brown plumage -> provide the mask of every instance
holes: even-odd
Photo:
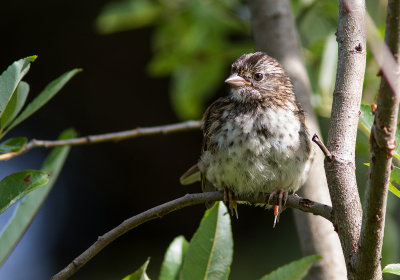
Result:
[[[260,192],[266,192],[280,195],[279,213],[282,208],[281,201],[287,197],[287,192],[294,192],[300,188],[306,180],[311,163],[312,153],[311,144],[305,123],[304,113],[296,100],[290,80],[280,64],[274,59],[261,52],[242,55],[233,63],[231,76],[225,81],[232,87],[229,95],[217,100],[209,106],[204,115],[202,128],[204,134],[201,157],[197,165],[181,177],[182,184],[189,183],[188,178],[196,179],[196,171],[200,171],[203,191],[225,190],[231,209],[237,210],[233,194],[250,196]]]

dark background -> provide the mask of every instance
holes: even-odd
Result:
[[[31,86],[29,100],[36,96],[50,81],[70,69],[78,67],[84,69],[48,104],[7,136],[26,136],[39,139],[55,139],[63,129],[74,127],[80,135],[98,134],[130,129],[140,126],[162,125],[179,121],[171,110],[168,92],[169,80],[152,78],[147,75],[145,67],[151,56],[151,28],[108,35],[99,35],[94,28],[94,21],[105,1],[34,1],[24,0],[12,5],[10,0],[2,3],[0,22],[1,45],[0,72],[14,61],[33,54],[39,55],[25,79]],[[119,224],[125,219],[160,204],[181,196],[188,192],[200,192],[199,184],[188,187],[179,186],[178,178],[190,166],[196,162],[200,152],[201,134],[198,130],[165,136],[154,136],[110,143],[73,147],[58,181],[50,195],[20,243],[0,269],[0,279],[47,279],[65,266],[103,234]],[[189,240],[199,224],[205,208],[201,206],[187,208],[142,225],[115,241],[92,260],[71,279],[119,279],[139,268],[150,255],[149,275],[153,280],[157,278],[164,251],[175,236],[182,234]],[[247,206],[239,206],[239,220],[233,219],[233,226],[235,253],[230,279],[255,279],[281,265],[301,257],[291,211],[284,212],[276,229],[272,229],[273,216],[271,211]],[[18,170],[40,167],[48,150],[35,150],[1,164],[1,177]],[[1,226],[11,214],[13,209],[9,209],[0,219]],[[221,95],[226,92],[221,80]]]

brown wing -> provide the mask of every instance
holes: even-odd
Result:
[[[184,173],[180,178],[180,183],[183,185],[187,185],[192,184],[198,181],[201,181],[201,176],[200,171],[198,167],[198,164],[195,164]]]
[[[228,109],[232,104],[227,97],[223,97],[225,98],[220,98],[215,101],[208,107],[203,116],[203,123],[202,127],[203,133],[202,154],[205,151],[212,151],[216,148],[216,144],[210,142],[211,138],[210,136],[214,134],[217,130],[221,129],[222,125],[223,125],[222,120],[222,115],[225,109]],[[205,179],[204,174],[201,174],[201,179],[202,191],[205,192],[212,191],[216,191],[213,185]],[[210,208],[214,203],[208,204],[206,203],[207,208]]]
[[[232,104],[227,97],[223,97],[218,99],[211,104],[206,110],[203,116],[203,125],[202,123],[203,137],[202,152],[208,150],[212,150],[214,145],[210,141],[210,135],[214,135],[215,131],[221,128],[223,124],[221,119],[224,111],[230,107],[232,107]]]

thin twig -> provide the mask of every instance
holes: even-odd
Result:
[[[201,125],[201,121],[187,121],[185,122],[172,124],[161,126],[138,128],[130,130],[120,132],[97,135],[85,136],[83,137],[65,140],[57,140],[53,141],[47,140],[39,140],[33,139],[28,143],[20,150],[16,152],[5,153],[0,155],[0,160],[7,160],[13,157],[17,156],[30,150],[31,149],[41,147],[46,148],[50,148],[59,146],[76,145],[82,145],[106,142],[113,141],[119,141],[131,138],[160,134],[166,134],[179,132],[191,130],[199,129]]]
[[[332,155],[321,140],[320,139],[317,134],[314,134],[312,138],[312,141],[317,144],[329,161],[333,160],[332,159]]]
[[[53,280],[67,279],[74,274],[105,247],[122,235],[136,227],[148,221],[165,216],[165,215],[188,206],[205,203],[207,201],[221,201],[224,197],[223,192],[209,192],[205,193],[187,194],[185,196],[163,204],[150,209],[126,220],[116,227],[98,238],[97,241],[93,244],[85,251],[62,270],[52,277]],[[296,195],[289,195],[286,203],[286,207],[296,208],[302,211],[313,213],[315,215],[319,215],[331,221],[332,208],[330,206],[302,198]],[[236,200],[241,201],[247,201],[251,203],[263,203],[268,204],[269,194],[260,194],[252,199],[236,197]],[[274,204],[278,203],[278,198],[274,197],[269,203]]]

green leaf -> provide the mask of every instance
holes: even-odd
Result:
[[[23,106],[24,105],[29,92],[29,84],[23,81],[21,81],[18,86],[15,92],[12,96],[7,106],[6,107],[0,120],[1,128],[2,129],[4,129],[18,114],[21,110]]]
[[[8,208],[21,198],[36,188],[42,186],[48,182],[48,176],[45,172],[33,170],[25,170],[9,175],[0,181],[0,213],[4,212]]]
[[[178,280],[180,271],[183,261],[185,255],[187,251],[189,244],[183,236],[177,236],[169,246],[165,254],[161,269],[159,280]]]
[[[393,193],[395,195],[400,198],[400,192],[393,184],[389,184],[389,191]]]
[[[48,84],[45,88],[31,103],[27,105],[23,112],[14,120],[8,128],[6,132],[3,133],[3,135],[11,129],[26,119],[38,110],[50,100],[56,94],[61,90],[64,85],[76,74],[82,70],[80,69],[74,69],[65,73]]]
[[[147,276],[146,271],[148,265],[150,261],[150,258],[148,258],[144,264],[137,270],[133,273],[123,278],[122,280],[149,280],[151,279]]]
[[[370,105],[362,104],[361,105],[361,109],[360,107],[361,113],[361,114],[359,119],[362,126],[368,134],[370,133],[372,125],[374,120],[374,116],[372,113]]]
[[[1,118],[9,102],[19,83],[29,70],[30,66],[30,63],[34,61],[38,56],[30,56],[19,60],[10,65],[0,76],[0,118]]]
[[[294,261],[275,270],[269,274],[261,278],[261,280],[301,280],[307,275],[308,271],[313,263],[322,257],[318,255],[311,255],[296,261]]]
[[[0,265],[1,265],[16,245],[26,230],[42,204],[53,186],[64,163],[70,149],[69,146],[54,148],[53,150],[46,159],[41,170],[47,174],[49,174],[49,179],[46,185],[36,189],[27,195],[22,202],[18,204],[11,219],[0,235]],[[61,134],[59,139],[62,140],[73,138],[77,135],[73,130],[67,130]]]
[[[187,67],[182,67],[173,73],[171,85],[171,100],[175,111],[181,119],[196,119],[200,117],[204,110],[204,105],[206,98],[210,96],[213,92],[212,89],[219,85],[223,86],[225,64],[210,62],[208,63],[200,63],[191,65]]]
[[[374,120],[374,116],[371,109],[370,105],[361,104],[361,110],[360,121],[363,127],[365,132],[369,134],[371,132],[371,128]],[[398,122],[395,139],[396,137],[396,143],[400,143],[400,125]],[[400,160],[400,145],[396,145],[396,147],[394,151],[394,156],[398,159]]]
[[[233,253],[233,242],[230,221],[230,217],[225,206],[222,202],[218,202],[211,209],[207,210],[202,220],[198,229],[191,240],[190,244],[185,256],[180,279],[188,280],[207,279],[228,279]]]
[[[1,143],[0,144],[0,153],[3,153],[16,152],[20,150],[24,147],[27,142],[27,138],[25,137],[15,137],[13,138],[7,139],[7,140]]]
[[[393,184],[393,182],[397,184],[400,184],[400,168],[396,166],[394,166],[392,171],[391,174],[390,180]]]
[[[136,0],[130,1],[124,0],[126,1],[113,1],[106,5],[96,20],[97,29],[101,33],[107,34],[146,26],[150,25],[159,20],[162,9],[161,5],[155,1],[141,0]]]
[[[393,183],[400,184],[400,168],[396,166],[394,166],[392,171],[391,174],[390,179],[391,183],[389,186],[389,191],[393,193],[395,195],[400,198],[400,192],[393,184]]]
[[[393,166],[393,170],[392,170],[390,178],[389,191],[393,193],[395,195],[400,198],[400,192],[393,184],[393,183],[400,184],[400,168],[395,166]],[[371,164],[367,163],[364,163],[364,165],[368,166]]]
[[[392,264],[386,265],[382,271],[382,273],[388,273],[396,275],[399,275],[400,277],[400,263],[396,263],[398,264]]]

